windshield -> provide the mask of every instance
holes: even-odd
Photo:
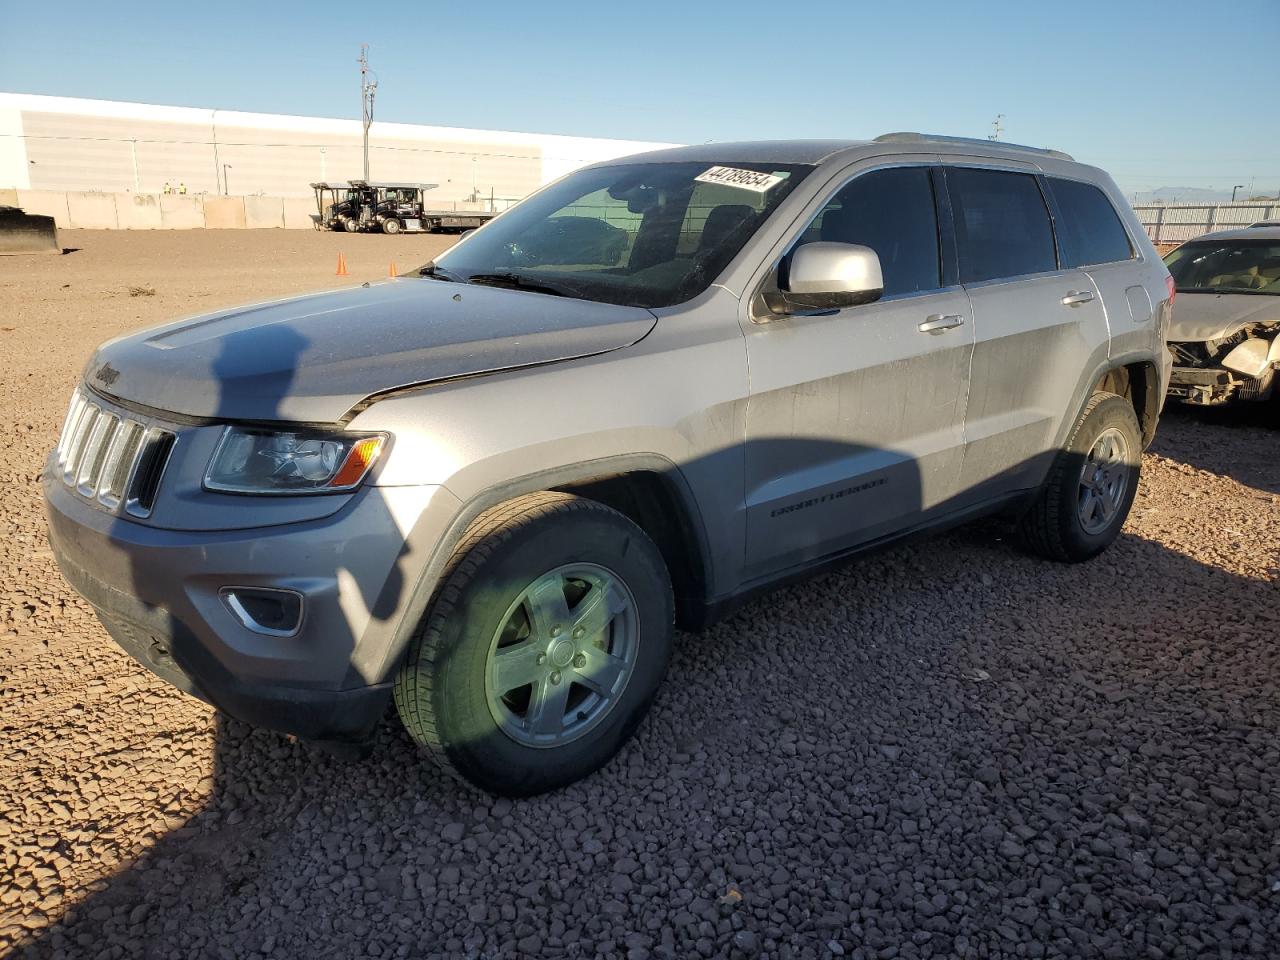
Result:
[[[1164,259],[1179,292],[1230,293],[1280,295],[1280,240],[1225,240],[1187,243],[1170,252]]]
[[[673,305],[689,299],[706,289],[771,213],[813,168],[799,165],[742,163],[726,164],[672,162],[631,164],[593,168],[574,173],[527,199],[435,261],[441,273],[451,279],[515,286],[540,292],[649,308]]]

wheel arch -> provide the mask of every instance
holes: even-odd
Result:
[[[676,597],[678,625],[700,627],[712,578],[710,546],[693,490],[672,461],[654,453],[603,458],[523,476],[487,488],[468,499],[436,543],[418,576],[411,597],[381,664],[377,680],[391,680],[403,663],[413,634],[445,577],[450,560],[470,525],[484,512],[523,495],[550,490],[570,493],[600,502],[624,514],[644,530],[656,543],[669,569]]]
[[[667,566],[676,598],[677,620],[682,627],[696,626],[711,590],[710,555],[705,532],[691,494],[673,466],[663,470],[647,467],[555,486],[555,490],[573,494],[605,504],[635,522],[656,544]]]
[[[1126,398],[1133,408],[1140,427],[1144,448],[1154,440],[1160,409],[1160,383],[1158,371],[1153,361],[1138,359],[1114,364],[1097,378],[1089,392],[1089,396],[1101,392],[1110,392]]]

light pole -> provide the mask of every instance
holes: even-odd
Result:
[[[1244,185],[1234,185],[1232,191],[1232,196],[1231,201],[1233,204],[1236,200],[1236,192],[1244,187]]]
[[[140,193],[140,183],[139,172],[136,149],[136,137],[130,140],[131,148],[131,153],[134,178],[134,193]]]
[[[227,174],[227,170],[231,168],[230,163],[222,163],[223,171],[223,180],[224,196],[229,196],[229,183]]]
[[[374,102],[377,85],[376,73],[371,80],[367,57],[368,44],[362,44],[360,59],[363,139],[364,181],[368,181],[370,176],[369,161],[369,131],[373,118]]]

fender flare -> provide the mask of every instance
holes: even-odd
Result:
[[[1153,417],[1150,436],[1140,418],[1139,425],[1143,432],[1144,443],[1149,443],[1153,439],[1160,406],[1161,389],[1159,361],[1148,353],[1135,352],[1130,354],[1108,357],[1089,370],[1078,382],[1077,394],[1080,398],[1078,406],[1060,425],[1055,437],[1054,450],[1061,450],[1074,426],[1087,406],[1092,395],[1092,388],[1110,373],[1138,364],[1150,367],[1154,374],[1146,383],[1147,396],[1141,398]]]
[[[585,483],[627,473],[652,472],[667,480],[691,527],[696,547],[694,560],[705,582],[710,583],[711,552],[698,503],[687,480],[673,461],[659,454],[629,454],[587,461],[519,477],[485,489],[465,501],[442,537],[438,539],[411,588],[410,599],[387,647],[378,670],[367,682],[373,684],[391,681],[407,656],[409,642],[435,596],[448,563],[471,523],[486,510],[525,494]]]

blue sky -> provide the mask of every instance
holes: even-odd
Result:
[[[1129,192],[1167,186],[1280,192],[1280,126],[1274,120],[1280,0],[1038,3],[1034,0],[982,2],[697,2],[341,3],[105,3],[0,1],[0,90],[306,115],[359,117],[357,50],[366,41],[379,78],[378,120],[685,142],[801,136],[868,137],[892,130],[919,130],[985,137],[997,112],[1005,114],[1003,139],[1059,148],[1106,167]]]

